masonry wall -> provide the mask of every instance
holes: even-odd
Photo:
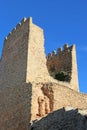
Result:
[[[37,84],[33,83],[32,86],[32,90],[31,107],[31,122],[37,119],[40,119],[52,112],[59,109],[63,107],[67,107],[67,106],[75,108],[83,109],[86,110],[87,108],[87,96],[86,94],[82,94],[73,90],[69,88],[69,83],[64,83],[66,82],[62,83],[61,82],[55,83],[50,82],[46,83],[35,83]]]
[[[58,50],[57,55],[53,50],[52,54],[48,54],[47,61],[47,67],[50,74],[51,76],[53,72],[58,73],[62,71],[64,71],[68,73],[68,76],[69,74],[71,78],[70,81],[67,81],[70,83],[70,87],[75,90],[77,91],[79,90],[78,85],[78,74],[77,67],[76,54],[75,45],[74,45],[70,47],[69,48],[67,44],[64,45],[64,49],[63,51],[60,47]]]
[[[43,30],[39,27],[32,23],[33,24],[30,24],[29,36],[28,45],[28,52],[27,67],[27,82],[29,81],[34,82],[32,81],[37,82],[45,82],[49,80],[50,78],[47,68],[46,63],[46,58],[44,50],[44,37]]]
[[[53,53],[50,55],[48,55],[47,64],[48,69],[50,72],[53,68],[55,72],[65,71],[66,72],[71,75],[72,61],[71,50],[72,52],[72,47],[71,47],[69,48],[68,48],[62,51],[62,50],[56,54],[57,53],[53,54]]]
[[[23,19],[12,31],[6,38],[4,42],[4,44],[2,56],[0,63],[0,83],[1,85],[0,88],[3,84],[3,86],[7,85],[5,86],[14,86],[22,83],[26,81],[26,77],[27,63],[28,44],[29,28],[29,19]]]
[[[0,89],[0,130],[28,130],[29,124],[31,117],[31,101],[32,85],[30,84],[21,84],[21,86],[19,85],[17,86],[13,86],[5,88]]]
[[[86,111],[87,107],[87,94],[83,94],[75,91],[69,88],[67,83],[63,83],[59,82],[58,84],[53,83],[51,84],[45,84],[43,88],[42,89],[45,95],[48,93],[49,94],[51,90],[53,93],[53,110],[56,110],[63,107],[70,106],[76,108],[85,109]]]

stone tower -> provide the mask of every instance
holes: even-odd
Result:
[[[78,82],[78,75],[77,66],[76,53],[76,49],[75,45],[73,45],[69,47],[68,48],[68,44],[65,44],[62,51],[62,48],[58,48],[58,52],[56,53],[54,50],[53,52],[48,54],[47,61],[47,65],[50,75],[52,75],[52,73],[58,73],[62,71],[67,72],[70,77],[69,81],[67,82],[70,84],[70,88],[74,90],[79,91]]]
[[[0,121],[0,128],[4,130],[6,129],[9,130],[15,130],[13,129],[22,130],[28,130],[28,126],[30,121],[33,114],[32,110],[34,109],[34,103],[33,98],[35,101],[35,98],[36,98],[36,105],[37,103],[37,98],[38,98],[34,97],[35,92],[34,85],[36,83],[42,82],[42,83],[50,81],[50,77],[47,69],[46,62],[46,57],[44,51],[44,39],[43,30],[39,27],[32,23],[32,18],[27,18],[29,19],[24,18],[8,35],[5,39],[4,44],[2,55],[2,56],[0,60],[0,116],[1,114]],[[32,119],[35,119],[34,115]],[[36,111],[37,109],[38,111],[38,105],[37,107]],[[41,93],[36,93],[39,94]],[[14,124],[16,125],[11,125]]]
[[[39,27],[32,23],[32,18],[27,18],[29,19],[24,18],[9,34],[5,39],[3,51],[2,57],[0,63],[0,84],[6,84],[6,87],[8,84],[8,86],[18,85],[25,82],[27,83],[30,82],[43,82],[48,81],[48,77],[49,77],[48,71],[46,65],[46,59],[44,51],[44,39],[43,30]]]

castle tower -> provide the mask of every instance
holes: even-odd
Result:
[[[0,116],[0,128],[3,129],[14,130],[12,129],[23,130],[27,130],[28,128],[29,123],[31,119],[36,119],[36,117],[38,113],[38,96],[42,96],[43,94],[41,90],[41,88],[36,87],[36,84],[40,82],[43,83],[50,81],[50,77],[47,68],[46,63],[46,59],[44,51],[44,37],[43,30],[39,27],[32,23],[32,18],[27,18],[29,19],[24,18],[8,35],[5,39],[4,44],[1,60],[0,58]]]
[[[54,50],[52,53],[48,54],[47,63],[47,67],[50,74],[52,76],[55,78],[55,75],[63,71],[64,72],[65,72],[70,76],[69,79],[64,80],[67,81],[69,83],[69,87],[74,90],[77,91],[79,91],[78,82],[78,73],[77,68],[76,53],[76,49],[75,45],[73,45],[69,47],[68,48],[68,44],[65,44],[62,51],[62,48],[58,48],[58,52],[56,53],[54,53]]]
[[[64,49],[59,48],[57,53],[56,54],[54,50],[51,55],[50,53],[47,60],[47,67],[46,64],[46,59],[44,51],[44,39],[43,30],[39,27],[32,23],[32,18],[27,18],[29,19],[24,18],[9,34],[5,39],[4,44],[1,60],[0,58],[0,128],[4,130],[15,130],[13,129],[22,130],[28,130],[29,123],[37,119],[39,119],[51,112],[60,108],[68,105],[70,106],[72,101],[73,104],[76,96],[71,96],[72,89],[78,91],[78,76],[77,72],[76,55],[75,46],[68,47],[68,45],[64,45]],[[58,72],[63,71],[65,71],[70,74],[71,78],[70,82],[68,83],[56,80],[55,80],[49,75],[50,71],[50,70]],[[74,100],[66,100],[70,98]],[[48,72],[49,69],[49,74]]]
[[[29,19],[24,18],[12,31],[5,39],[3,51],[2,58],[0,64],[0,84],[4,84],[3,83],[7,85],[15,85],[20,84],[24,82],[44,82],[48,80],[47,78],[48,72],[46,65],[46,59],[44,51],[44,39],[43,30],[39,27],[32,23],[32,18],[27,18]],[[4,72],[4,76],[3,74]]]

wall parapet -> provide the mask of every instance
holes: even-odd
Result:
[[[77,69],[76,54],[76,48],[74,44],[72,46],[68,46],[68,44],[64,44],[63,48],[58,48],[57,51],[52,51],[52,52],[48,54],[47,59],[47,66],[49,74],[54,78],[58,80],[67,80],[65,81],[70,82],[71,86],[71,88],[76,90],[76,91],[80,90],[78,88],[78,73]],[[62,78],[64,77],[60,78],[60,76],[58,74],[63,71],[67,73],[67,75],[65,79]]]
[[[58,48],[56,52],[56,50],[54,50],[50,53],[48,53],[47,58],[48,61],[50,58],[53,58],[60,55],[65,53],[66,51],[67,53],[70,52],[72,49],[73,45],[69,47],[68,44],[64,44],[63,48]]]
[[[32,22],[32,18],[30,17],[31,18],[26,18],[24,17],[12,30],[5,38],[4,41],[5,43],[14,33],[14,32],[20,28],[21,28],[22,25],[28,20],[29,20],[31,24]]]

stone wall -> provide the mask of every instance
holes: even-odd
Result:
[[[27,72],[26,77],[27,75],[26,81],[29,82],[29,81],[34,82],[32,81],[37,82],[45,82],[49,80],[50,78],[46,65],[46,58],[44,50],[44,37],[43,30],[39,27],[32,23],[30,25],[29,35],[28,44],[28,50],[27,65]]]
[[[71,106],[72,107],[86,110],[87,108],[87,95],[85,94],[80,93],[73,90],[69,88],[69,84],[64,82],[64,83],[59,82],[57,83],[50,82],[46,83],[33,83],[32,86],[32,91],[31,108],[31,122],[37,119],[40,119],[47,115],[49,113],[54,112],[52,111],[57,110],[63,107]]]
[[[32,86],[29,82],[29,84],[23,84],[20,86],[13,86],[5,88],[0,89],[0,130],[28,130],[28,126],[31,118],[31,96],[32,90]]]
[[[72,56],[71,55],[72,51],[71,53],[72,49],[72,46],[70,47],[65,48],[62,52],[62,49],[60,48],[58,48],[58,52],[57,53],[54,51],[50,54],[48,54],[47,63],[48,70],[51,71],[52,69],[56,72],[64,71],[71,75],[72,61]]]
[[[29,27],[29,20],[31,19],[23,19],[12,31],[5,39],[4,44],[2,55],[0,63],[0,85],[1,83],[0,87],[5,86],[5,87],[8,86],[15,86],[20,84],[26,81],[26,77],[27,63],[28,44]]]
[[[21,130],[28,130],[28,128],[30,125],[30,123],[34,122],[43,118],[54,111],[59,109],[63,107],[71,107],[78,108],[81,110],[87,110],[87,95],[77,92],[69,88],[67,83],[63,83],[59,82],[58,84],[49,82],[47,83],[37,83],[21,84],[21,86],[16,86],[6,87],[8,88],[3,87],[0,91],[0,128],[3,130],[16,130],[14,129]],[[30,130],[30,128],[29,129]]]
[[[63,83],[59,82],[58,84],[53,83],[45,84],[44,85],[42,88],[44,95],[47,95],[51,93],[50,91],[54,92],[53,93],[53,110],[56,110],[63,107],[70,106],[75,108],[86,109],[87,109],[87,95],[85,94],[80,93],[73,90],[69,88],[67,83]]]
[[[70,47],[69,48],[67,44],[64,45],[64,50],[63,50],[60,48],[58,48],[58,52],[56,53],[54,50],[53,52],[48,54],[47,61],[47,67],[50,74],[51,76],[53,72],[54,73],[58,73],[62,71],[67,72],[68,76],[69,74],[70,76],[71,77],[69,83],[70,81],[70,87],[73,89],[77,91],[79,90],[78,83],[78,76],[77,65],[76,56],[76,52],[75,45],[73,45]]]
[[[41,119],[45,122],[44,117],[56,110],[60,109],[60,108],[68,106],[71,107],[78,108],[82,110],[87,110],[87,96],[86,94],[82,94],[73,90],[69,88],[69,84],[64,82],[64,83],[59,82],[57,83],[48,82],[46,83],[37,83],[33,82],[32,84],[30,83],[25,83],[18,86],[4,87],[0,88],[0,128],[3,130],[16,130],[14,129],[21,130],[30,130],[30,124],[33,124],[31,123]],[[40,127],[42,130],[41,125],[38,128]],[[48,124],[44,124],[46,125]],[[45,126],[47,127],[49,126]],[[44,130],[46,130],[45,128]],[[53,126],[54,128],[54,125]]]

